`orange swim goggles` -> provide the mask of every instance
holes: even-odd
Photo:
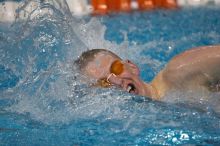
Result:
[[[110,76],[109,74],[107,78],[99,79],[97,85],[103,87],[107,88],[108,87],[112,86],[112,84],[109,80],[112,76],[116,77],[116,76],[121,74],[124,70],[124,64],[119,60],[117,60],[113,62],[110,67]]]

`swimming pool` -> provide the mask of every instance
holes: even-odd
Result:
[[[50,3],[42,3],[38,10],[49,9],[51,13],[35,14],[24,21],[17,20],[9,29],[1,24],[0,31],[0,136],[0,145],[126,145],[180,145],[184,144],[201,145],[220,145],[220,124],[219,93],[211,93],[207,95],[200,93],[171,93],[162,102],[152,101],[146,98],[132,95],[116,89],[100,89],[90,88],[79,75],[72,63],[81,52],[89,48],[107,48],[118,54],[123,58],[129,58],[140,66],[142,79],[149,81],[158,73],[173,56],[183,51],[196,46],[220,44],[220,9],[215,7],[189,8],[172,11],[161,10],[139,13],[123,14],[98,17],[73,18],[63,6],[55,6]],[[206,96],[212,96],[208,101]]]

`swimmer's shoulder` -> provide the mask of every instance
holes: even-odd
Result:
[[[201,47],[193,48],[182,53],[176,56],[172,59],[169,61],[164,70],[165,74],[173,73],[184,74],[190,74],[206,70],[208,70],[212,71],[218,69],[216,68],[212,68],[220,65],[220,45],[216,46],[205,46]]]
[[[194,60],[198,60],[198,59],[202,61],[203,60],[208,60],[214,58],[215,58],[219,59],[220,53],[220,45],[215,45],[217,46],[212,45],[214,46],[203,46],[190,49],[183,52],[173,57],[167,65],[167,68],[172,67],[176,67],[182,64],[189,63],[191,63],[188,61]]]
[[[153,85],[157,88],[158,92],[159,95],[162,96],[166,94],[169,90],[174,89],[180,89],[182,90],[187,89],[204,87],[209,89],[211,84],[213,86],[220,81],[220,46],[203,46],[205,47],[200,47],[191,49],[184,52],[174,57],[160,73],[156,76],[152,82]]]

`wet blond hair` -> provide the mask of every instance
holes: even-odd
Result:
[[[114,53],[108,50],[102,49],[92,49],[87,51],[86,51],[81,54],[81,56],[79,56],[79,58],[73,63],[80,69],[78,70],[83,71],[88,64],[90,62],[94,60],[96,55],[100,53],[107,53],[119,59],[121,58]]]

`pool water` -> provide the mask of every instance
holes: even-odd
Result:
[[[71,15],[65,5],[65,1],[58,1],[64,5],[56,5],[56,0],[39,3],[39,8],[25,20],[21,21],[19,19],[10,26],[0,25],[0,129],[0,145],[8,146],[15,145],[66,145],[173,145],[220,145],[220,93],[184,93],[174,92],[166,96],[163,101],[153,101],[146,97],[136,96],[114,88],[108,89],[91,88],[84,81],[85,77],[80,76],[72,62],[84,51],[93,48],[106,48],[118,54],[124,59],[128,58],[137,64],[141,69],[141,78],[147,82],[151,81],[156,74],[161,70],[172,57],[190,48],[199,46],[220,44],[220,9],[215,7],[187,8],[172,11],[164,10],[159,10],[139,13],[135,12],[128,14],[115,14],[99,17],[86,16],[82,18],[76,18]],[[49,10],[51,13],[40,13],[40,10]],[[25,6],[17,12],[25,11]]]

